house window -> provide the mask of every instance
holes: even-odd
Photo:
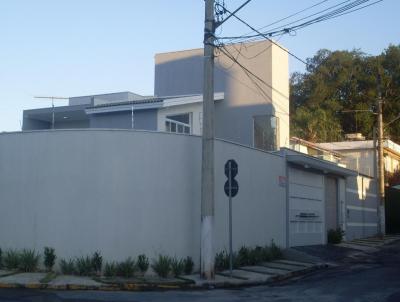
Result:
[[[253,143],[254,147],[260,149],[268,151],[274,151],[278,149],[278,118],[274,116],[270,115],[261,115],[253,117]]]
[[[186,113],[184,114],[172,115],[166,116],[165,126],[165,130],[168,132],[175,133],[187,134],[191,134],[191,115],[190,113]]]

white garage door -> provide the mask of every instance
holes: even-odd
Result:
[[[317,245],[325,243],[325,221],[324,198],[324,176],[316,173],[312,173],[291,167],[289,170],[289,246]]]

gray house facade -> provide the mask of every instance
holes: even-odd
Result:
[[[155,55],[155,73],[154,96],[144,96],[129,92],[124,92],[76,97],[70,97],[68,106],[27,110],[23,113],[23,130],[67,129],[86,128],[129,129],[172,132],[186,134],[202,135],[202,105],[203,49],[195,49]],[[215,137],[270,151],[289,146],[289,82],[287,53],[277,46],[267,41],[254,43],[248,43],[245,47],[232,45],[228,48],[229,52],[237,55],[240,65],[233,64],[229,55],[217,55],[215,65]],[[251,76],[248,72],[249,68],[254,71]]]

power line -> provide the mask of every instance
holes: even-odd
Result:
[[[320,11],[310,15],[296,20],[291,22],[277,27],[270,30],[271,31],[278,30],[276,29],[284,28],[289,25],[294,24],[300,21],[308,19],[311,17],[318,15],[319,15],[324,12],[328,11],[350,1],[351,0],[345,0],[347,1],[343,1],[337,4]],[[362,1],[368,1],[370,0],[360,0]],[[347,5],[345,5],[340,8],[343,8]],[[356,2],[361,1],[359,0],[354,1]],[[350,5],[352,3],[348,4]],[[353,3],[354,5],[354,2]]]
[[[364,6],[354,9],[352,9],[371,0],[364,0],[362,1],[356,1],[345,6],[323,15],[300,24],[293,26],[289,28],[286,28],[275,31],[273,31],[266,33],[270,36],[275,36],[273,35],[279,34],[283,32],[289,32],[309,26],[313,24],[321,22],[339,17],[359,10],[378,3],[384,0],[379,0]]]
[[[228,10],[225,8],[223,8],[238,20],[260,35],[286,52],[290,55],[298,60],[307,66],[308,65],[307,62],[306,62],[291,52],[276,43],[268,37],[260,32],[252,26],[242,19],[235,14],[233,14]]]
[[[259,40],[266,36],[271,37],[284,34],[289,34],[310,25],[325,21],[339,17],[365,8],[376,4],[384,0],[379,0],[362,6],[360,7],[356,7],[371,1],[369,0],[360,0],[354,1],[348,4],[344,5],[342,4],[349,2],[349,0],[347,0],[318,12],[313,14],[291,22],[272,29],[272,30],[263,33],[259,32],[253,35],[245,35],[234,37],[219,37],[219,39],[224,40],[228,39],[231,40],[227,43],[237,40],[236,42],[240,41],[250,41],[249,38],[253,41]],[[297,23],[297,22],[308,19],[314,15],[319,15],[318,17],[308,20],[305,22],[295,25],[291,27],[284,27],[286,26]],[[321,13],[327,11],[327,13],[321,15]],[[332,10],[332,9],[339,6],[341,7]]]
[[[267,28],[280,22],[286,20],[299,14],[317,6],[329,1],[330,0],[323,0],[325,1],[321,1],[313,5],[301,10],[290,15],[286,17],[280,19],[257,29],[260,31],[263,29]],[[255,31],[251,31],[243,35],[243,36],[247,36],[254,32]],[[230,42],[232,41],[228,41],[228,43]]]
[[[289,115],[289,113],[277,103],[273,103],[272,99],[268,94],[255,80],[256,79],[271,89],[278,93],[283,97],[287,99],[288,97],[286,96],[282,93],[266,82],[258,76],[256,75],[246,67],[235,59],[233,55],[229,52],[229,50],[224,47],[220,49],[222,53],[223,53],[231,60],[239,66],[253,84],[259,91],[259,95],[270,102],[270,103],[275,105],[281,108],[284,111],[276,111],[284,114]],[[240,81],[241,83],[245,85],[244,83]]]

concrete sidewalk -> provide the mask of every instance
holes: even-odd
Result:
[[[392,243],[398,240],[400,240],[400,235],[385,235],[383,238],[373,237],[361,239],[357,239],[349,241],[344,242],[336,245],[339,246],[349,248],[356,250],[358,250],[364,252],[377,252],[381,246]]]
[[[315,263],[286,260],[277,260],[275,261],[262,263],[256,266],[247,266],[241,267],[232,271],[232,277],[229,270],[216,273],[215,280],[211,281],[201,279],[198,274],[183,277],[186,279],[193,280],[195,287],[206,288],[212,288],[235,287],[266,284],[286,279],[316,270],[318,269],[327,267],[326,263]]]
[[[64,290],[103,290],[107,291],[122,290],[140,291],[151,290],[184,289],[219,288],[230,287],[240,287],[267,284],[297,276],[330,266],[336,266],[335,261],[344,258],[354,257],[361,253],[368,255],[368,253],[378,251],[381,246],[400,240],[400,235],[385,236],[383,239],[375,238],[360,239],[333,245],[301,247],[284,250],[285,259],[262,263],[255,266],[245,266],[233,270],[231,275],[229,270],[216,273],[215,280],[209,281],[201,279],[198,274],[166,279],[155,278],[139,279],[109,279],[105,278],[63,275],[52,274],[50,278],[47,273],[24,273],[0,270],[0,288],[26,288]],[[335,258],[336,254],[340,256]]]
[[[117,279],[113,280],[103,278],[66,275],[54,275],[49,279],[47,273],[22,273],[5,271],[1,271],[3,275],[0,274],[0,288],[21,288],[40,289],[63,290],[129,290],[133,291],[179,289],[191,289],[233,287],[266,284],[276,281],[285,279],[318,269],[326,266],[325,264],[304,262],[285,260],[276,260],[278,261],[266,262],[256,266],[247,266],[233,270],[231,277],[229,271],[223,271],[216,274],[215,280],[211,281],[201,280],[199,274],[190,275],[179,278],[170,278],[166,279],[152,278],[145,280],[134,279],[128,280]]]

